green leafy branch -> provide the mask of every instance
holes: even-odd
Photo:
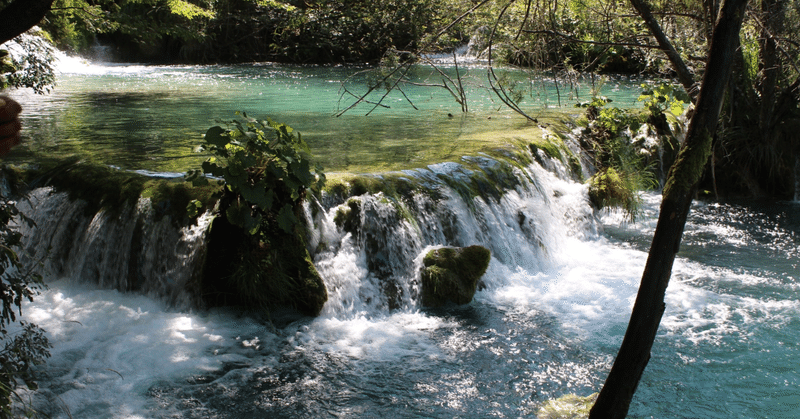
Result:
[[[682,114],[684,109],[687,104],[691,103],[691,100],[686,92],[681,88],[676,89],[673,85],[666,83],[660,83],[654,87],[650,87],[645,84],[640,84],[644,90],[636,101],[644,102],[644,107],[653,115],[666,114],[668,110],[673,119]]]
[[[230,199],[225,212],[229,222],[242,228],[252,235],[258,234],[263,222],[274,219],[280,229],[290,234],[299,222],[294,210],[307,189],[318,192],[325,183],[325,176],[319,164],[312,167],[310,149],[299,133],[295,132],[290,126],[267,119],[259,120],[237,112],[241,119],[229,121],[226,128],[215,126],[207,131],[203,148],[215,155],[202,163],[202,169],[190,170],[185,178],[196,186],[208,184],[208,176],[219,179]],[[200,207],[194,200],[187,209],[190,216],[196,214]]]

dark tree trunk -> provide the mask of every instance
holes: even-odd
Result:
[[[705,74],[697,101],[696,110],[689,127],[684,145],[670,171],[664,191],[659,219],[629,324],[619,352],[607,379],[590,414],[591,419],[620,419],[626,416],[633,396],[649,359],[652,347],[665,307],[664,298],[674,260],[677,253],[691,203],[698,183],[711,153],[712,136],[716,128],[725,90],[734,58],[734,52],[739,43],[739,34],[747,0],[725,0],[714,31]]]
[[[651,12],[649,6],[645,0],[630,0],[631,4],[644,21],[651,33],[656,39],[661,50],[665,53],[673,67],[673,69],[676,73],[679,81],[690,96],[696,100],[696,92],[694,88],[694,76],[668,38],[664,33],[660,26]]]
[[[776,96],[776,89],[778,81],[779,71],[778,49],[773,34],[782,32],[785,4],[784,0],[762,0],[762,6],[763,26],[761,30],[760,48],[761,78],[759,86],[761,100],[758,125],[762,136],[761,141],[767,143],[774,139],[773,125]]]
[[[40,22],[51,7],[54,0],[16,0],[0,11],[0,44],[4,43],[23,33]]]

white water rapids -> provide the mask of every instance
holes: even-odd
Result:
[[[622,337],[646,256],[647,236],[652,232],[659,198],[647,195],[643,220],[631,225],[611,212],[602,221],[620,241],[599,232],[601,225],[588,205],[584,185],[559,178],[535,165],[516,175],[523,182],[497,200],[490,197],[465,198],[441,179],[464,179],[464,169],[452,163],[406,173],[439,193],[416,193],[400,204],[380,194],[356,197],[364,209],[358,238],[337,228],[333,220],[339,206],[335,201],[307,211],[316,228],[312,240],[326,245],[314,257],[330,293],[322,314],[316,319],[275,316],[277,329],[244,313],[227,310],[199,311],[185,307],[165,283],[186,281],[194,251],[201,242],[204,225],[161,236],[154,224],[151,242],[161,247],[156,258],[140,257],[138,270],[159,284],[139,288],[150,296],[107,289],[124,286],[106,279],[131,270],[111,254],[127,252],[124,221],[95,216],[75,235],[55,240],[64,224],[80,221],[79,208],[41,189],[31,200],[41,230],[33,240],[46,240],[54,253],[71,252],[57,267],[50,261],[49,289],[24,309],[25,318],[45,328],[53,344],[52,357],[41,369],[41,390],[25,395],[35,408],[56,418],[431,417],[515,417],[533,414],[542,402],[565,393],[588,394],[598,390]],[[765,272],[759,268],[739,269],[679,258],[667,296],[667,308],[656,350],[632,409],[635,415],[659,417],[711,417],[758,416],[767,409],[781,418],[800,411],[797,374],[777,364],[797,354],[798,303],[797,262]],[[433,245],[487,245],[493,255],[482,289],[468,306],[431,310],[420,308],[415,299],[420,257]],[[690,225],[688,235],[708,235],[750,247],[752,238],[734,227],[713,223]],[[384,290],[386,280],[398,284],[400,308],[391,309]],[[789,234],[788,246],[781,251],[797,257],[794,232]],[[681,404],[688,416],[674,415],[673,404]],[[766,295],[741,291],[769,286]]]

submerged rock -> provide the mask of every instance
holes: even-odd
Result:
[[[584,397],[573,394],[568,394],[553,400],[549,400],[542,405],[537,413],[537,419],[581,419],[589,417],[589,413],[599,393],[594,394]]]
[[[431,250],[423,260],[421,301],[424,306],[433,307],[441,306],[449,302],[460,304],[465,304],[471,301],[477,288],[478,282],[487,269],[491,256],[490,252],[486,247],[476,245],[462,248],[447,247]]]

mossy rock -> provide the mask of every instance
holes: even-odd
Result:
[[[205,303],[210,306],[240,306],[267,311],[280,307],[291,307],[306,315],[318,316],[327,300],[327,290],[309,255],[302,235],[287,233],[277,228],[271,229],[265,234],[266,243],[248,234],[240,227],[233,225],[224,216],[214,218],[208,237],[208,245],[201,289]]]
[[[17,182],[27,183],[30,188],[50,186],[59,192],[65,192],[74,200],[86,201],[86,216],[92,216],[102,210],[112,214],[118,214],[142,198],[149,199],[158,219],[164,216],[170,216],[175,225],[182,225],[194,220],[186,212],[188,203],[196,199],[202,205],[198,212],[202,212],[213,206],[218,198],[219,186],[212,185],[196,187],[184,182],[182,177],[172,178],[152,177],[103,165],[81,161],[75,157],[65,159],[43,159],[33,166],[15,170],[19,173]]]
[[[488,267],[491,257],[490,251],[486,247],[476,245],[462,248],[445,247],[432,250],[424,257],[421,278],[422,285],[421,302],[423,306],[432,307],[438,307],[450,302],[457,304],[466,304],[471,301],[477,289],[478,282]]]
[[[361,214],[362,210],[361,201],[356,198],[350,198],[346,203],[346,205],[338,209],[334,217],[334,221],[337,226],[346,232],[348,232],[355,236],[358,236],[361,223]]]
[[[536,419],[581,419],[588,418],[591,409],[599,393],[595,393],[585,397],[572,394],[567,394],[558,398],[559,399],[549,400],[543,404],[537,412]]]

